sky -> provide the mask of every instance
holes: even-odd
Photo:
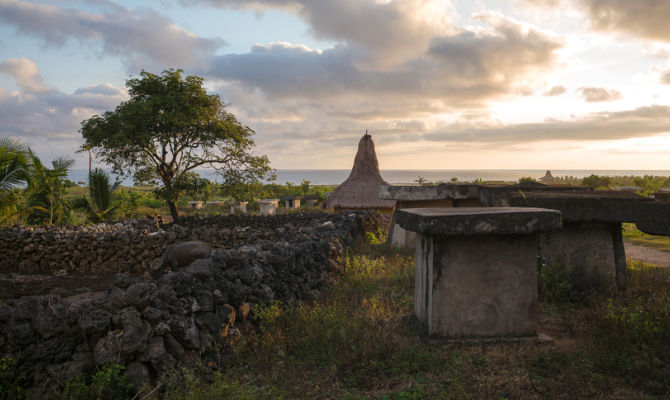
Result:
[[[157,74],[168,68],[182,68],[185,74],[201,76],[209,93],[220,95],[230,111],[255,131],[256,154],[266,154],[275,169],[350,169],[359,139],[367,129],[374,139],[381,169],[565,169],[670,170],[670,23],[670,1],[650,0],[211,0],[61,0],[39,1],[0,0],[0,135],[22,137],[44,161],[63,155],[77,159],[76,168],[87,168],[87,155],[76,152],[83,141],[79,130],[82,120],[113,109],[128,98],[124,82],[144,70]]]

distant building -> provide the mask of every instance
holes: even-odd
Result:
[[[276,207],[277,209],[279,203],[279,199],[263,199],[258,201],[258,203],[260,207],[260,214],[263,215],[272,215],[276,214]]]
[[[379,199],[379,186],[388,184],[381,176],[378,165],[378,161],[376,156],[375,147],[370,135],[366,133],[360,140],[357,153],[355,157],[354,164],[349,177],[330,194],[324,203],[324,208],[333,208],[335,212],[346,210],[376,209],[383,212],[392,213],[396,202],[392,200]]]
[[[548,184],[556,183],[558,180],[552,176],[551,171],[549,170],[547,170],[544,176],[537,180],[543,183]]]
[[[295,209],[300,208],[301,197],[299,196],[285,196],[281,198],[285,201],[285,206],[286,210]]]

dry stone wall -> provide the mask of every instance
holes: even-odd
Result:
[[[259,240],[276,235],[291,235],[299,233],[299,229],[311,229],[317,221],[326,222],[329,218],[328,213],[284,215],[269,217],[247,216],[223,216],[206,218],[186,217],[178,224],[159,227],[153,220],[135,220],[112,224],[102,224],[79,227],[27,227],[17,226],[0,230],[0,273],[15,272],[27,274],[47,274],[59,271],[84,273],[97,272],[114,272],[137,273],[149,272],[151,264],[162,255],[165,249],[172,243],[194,240],[204,241],[214,248],[226,248],[253,240]],[[378,223],[368,219],[360,224]]]
[[[215,368],[226,364],[225,349],[230,338],[239,335],[253,306],[275,299],[298,299],[314,296],[330,275],[338,270],[345,251],[365,229],[383,230],[388,221],[375,214],[357,213],[348,215],[309,215],[284,217],[187,219],[180,225],[153,232],[138,222],[95,228],[25,230],[26,236],[18,229],[3,231],[14,240],[18,237],[31,238],[16,255],[31,257],[19,260],[18,265],[38,265],[49,270],[81,266],[87,257],[75,254],[70,241],[72,237],[88,237],[85,248],[98,256],[86,266],[91,271],[97,270],[99,261],[109,266],[111,262],[105,259],[109,247],[118,252],[113,259],[117,269],[124,255],[138,263],[157,256],[162,248],[175,241],[210,238],[213,251],[209,258],[199,259],[183,269],[166,272],[161,270],[158,276],[118,273],[108,290],[93,291],[83,288],[67,291],[61,287],[44,296],[26,296],[0,303],[0,352],[15,360],[29,398],[45,398],[62,390],[64,383],[82,373],[90,373],[106,363],[121,363],[130,381],[139,385],[142,381],[155,380],[169,371],[184,366],[193,368],[199,365]],[[30,255],[46,249],[70,252],[66,258],[49,258],[44,267]],[[126,259],[130,272],[142,271]],[[25,250],[30,244],[38,250]]]

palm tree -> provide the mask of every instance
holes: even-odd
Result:
[[[424,180],[426,179],[420,176],[417,177],[419,178],[415,180],[419,185],[423,185],[426,181]]]
[[[30,150],[26,144],[21,139],[10,137],[0,136],[0,223],[4,223],[13,219],[19,212],[19,206],[21,198],[21,193],[20,188],[26,185],[29,178],[31,166]]]
[[[30,161],[30,150],[21,139],[2,136],[0,139],[0,207],[3,208],[10,206],[12,201],[17,196],[13,196],[13,189],[26,183],[29,177]]]
[[[37,156],[30,152],[30,157],[32,166],[30,175],[28,180],[27,197],[27,222],[35,224],[45,224],[49,225],[66,223],[70,215],[70,207],[65,199],[66,183],[66,179],[68,172],[75,161],[66,157],[60,157],[52,161],[52,169],[48,168],[43,165]]]
[[[73,209],[82,209],[87,211],[92,222],[97,223],[109,220],[118,207],[118,206],[111,207],[111,195],[116,190],[120,183],[117,179],[114,184],[110,184],[110,178],[107,172],[99,168],[93,168],[89,174],[89,188],[90,200],[85,194],[74,201],[72,205]]]

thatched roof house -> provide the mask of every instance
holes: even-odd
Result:
[[[359,142],[358,149],[351,172],[348,178],[341,184],[329,195],[324,204],[324,208],[333,208],[336,212],[342,210],[369,209],[376,209],[382,211],[392,211],[395,204],[394,200],[383,200],[378,198],[378,189],[380,185],[389,185],[380,175],[374,144],[370,135],[366,133]]]
[[[552,183],[557,181],[557,179],[553,177],[550,170],[547,170],[544,176],[537,180],[543,183]]]

